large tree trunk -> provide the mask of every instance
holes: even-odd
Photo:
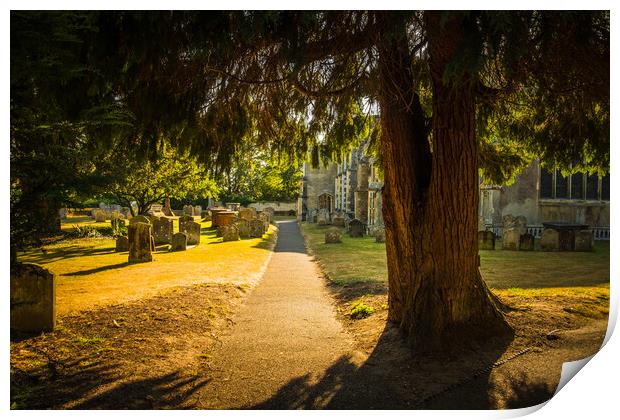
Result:
[[[439,31],[439,20],[433,16],[427,20],[433,82],[433,115],[431,148],[418,97],[413,90],[409,51],[405,36],[384,35],[379,47],[381,91],[382,156],[384,167],[383,214],[385,222],[389,288],[389,319],[399,324],[415,349],[424,350],[509,332],[509,327],[480,276],[477,238],[478,186],[478,147],[475,132],[475,104],[473,90],[465,78],[446,87],[442,80],[446,64],[458,46],[460,35],[458,25],[448,25]]]

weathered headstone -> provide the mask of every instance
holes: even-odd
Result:
[[[151,220],[147,217],[142,215],[140,215],[133,217],[130,221],[130,225],[138,223],[145,223],[150,225],[151,224]]]
[[[593,233],[589,230],[579,230],[575,235],[575,251],[592,251],[594,242]]]
[[[27,263],[19,263],[11,266],[10,281],[10,328],[20,331],[37,333],[51,331],[55,328],[56,316],[56,290],[55,274],[37,264]]]
[[[67,218],[68,213],[68,209],[66,208],[62,208],[60,209],[59,210],[59,216],[62,220],[63,219]]]
[[[502,236],[502,246],[504,250],[508,250],[519,251],[519,243],[521,234],[519,228],[512,228],[503,231]]]
[[[239,218],[234,223],[234,224],[237,228],[239,233],[239,237],[246,238],[250,236],[250,223],[248,220]]]
[[[236,213],[231,211],[218,211],[216,215],[215,216],[215,226],[222,226],[231,224],[236,217]]]
[[[239,239],[239,231],[236,225],[234,224],[229,224],[231,225],[226,225],[221,227],[222,231],[222,238],[223,242],[232,241],[238,241]]]
[[[541,236],[540,242],[540,246],[542,251],[559,251],[560,247],[560,236],[558,231],[554,229],[549,228],[545,228]]]
[[[242,208],[238,210],[238,216],[239,218],[247,220],[248,222],[257,217],[257,213],[255,209],[251,208]]]
[[[526,233],[521,235],[520,234],[519,243],[519,250],[522,251],[532,251],[534,250],[535,242],[534,237],[532,234]]]
[[[329,212],[325,209],[319,209],[317,217],[317,224],[319,225],[323,225],[330,224],[330,217]]]
[[[491,231],[478,231],[478,240],[479,250],[495,250],[495,234]]]
[[[268,213],[260,213],[258,216],[259,220],[260,220],[263,222],[264,226],[264,232],[266,232],[269,230],[270,224],[270,220],[271,218]]]
[[[129,251],[129,240],[127,236],[121,236],[116,239],[116,243],[115,252],[125,252]]]
[[[193,207],[193,216],[201,216],[202,208],[200,205],[197,205]]]
[[[161,210],[164,215],[170,217],[174,216],[174,214],[171,207],[170,198],[166,196],[164,205]]]
[[[163,244],[167,244],[171,243],[172,239],[173,231],[173,220],[166,217],[162,217],[157,220],[153,221],[153,234],[156,245]]]
[[[341,234],[340,229],[339,229],[335,227],[330,227],[325,233],[325,242],[326,244],[331,243],[341,243]]]
[[[193,216],[189,221],[187,217],[183,217],[179,219],[179,231],[185,233],[187,236],[187,245],[196,245],[200,244],[200,237],[201,225],[193,220]]]
[[[184,205],[183,208],[183,215],[188,216],[193,216],[194,212],[193,206],[189,205]]]
[[[374,231],[375,241],[378,243],[384,243],[385,241],[385,229],[383,228],[379,228]]]
[[[265,231],[264,228],[264,221],[257,218],[256,219],[252,219],[249,224],[250,232],[249,231],[249,236],[253,238],[262,238],[263,235]]]
[[[365,233],[366,226],[363,222],[357,219],[353,219],[348,223],[349,235],[352,237],[363,237]]]
[[[211,215],[212,227],[217,227],[217,214],[221,212],[223,212],[230,211],[226,208],[220,207],[213,207],[215,208],[210,208]]]
[[[343,216],[337,215],[333,217],[332,218],[332,225],[337,226],[344,227],[345,225],[345,219]]]
[[[170,251],[185,251],[187,248],[187,236],[185,233],[181,232],[177,232],[172,235],[171,246]]]
[[[527,219],[523,216],[519,216],[515,217],[509,214],[502,217],[503,224],[503,230],[517,229],[519,232],[519,234],[523,234],[527,233]]]
[[[226,203],[226,207],[231,211],[238,211],[241,205],[240,203]]]
[[[262,213],[267,213],[269,216],[269,221],[270,223],[273,222],[274,217],[275,213],[275,209],[274,209],[271,207],[267,207],[263,209]]]
[[[106,220],[106,215],[104,211],[100,209],[99,209],[95,211],[95,221],[98,222],[105,222]]]
[[[152,261],[151,225],[146,223],[136,222],[137,223],[130,224],[128,228],[129,252],[128,261],[131,263],[148,262]]]

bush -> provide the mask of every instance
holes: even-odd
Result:
[[[365,318],[371,315],[374,311],[373,307],[362,302],[357,302],[352,304],[351,318],[356,319],[360,319]]]

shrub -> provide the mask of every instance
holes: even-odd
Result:
[[[360,319],[365,318],[371,315],[374,311],[373,307],[362,302],[357,302],[352,304],[351,318],[356,319]]]

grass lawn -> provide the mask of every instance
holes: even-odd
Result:
[[[501,297],[526,306],[535,299],[543,300],[552,298],[566,303],[565,310],[593,318],[599,318],[607,315],[609,294],[609,241],[596,241],[594,252],[542,252],[538,251],[526,252],[497,250],[489,251],[480,251],[482,276],[490,288]],[[352,238],[343,232],[341,244],[324,244],[325,227],[314,224],[302,223],[301,227],[308,245],[324,272],[335,286],[365,288],[375,295],[387,282],[387,273],[385,244],[375,242],[374,237]]]
[[[249,284],[258,279],[274,244],[276,227],[272,226],[264,237],[224,243],[221,238],[217,238],[214,230],[210,229],[211,222],[202,222],[201,244],[184,252],[168,252],[168,245],[158,247],[153,255],[153,263],[127,264],[128,252],[115,253],[115,239],[107,237],[64,240],[19,254],[19,261],[39,263],[57,275],[57,313],[63,315],[100,306],[122,303],[155,295],[162,291],[198,283]],[[96,223],[87,217],[77,217],[68,219],[62,226],[63,230],[71,230],[72,225],[106,227],[111,223]],[[175,231],[178,231],[178,220],[175,220]]]

